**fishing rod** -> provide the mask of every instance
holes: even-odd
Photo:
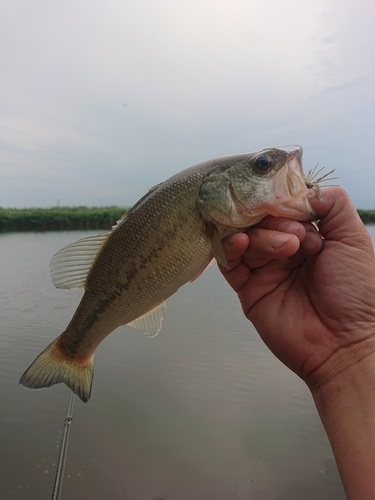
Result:
[[[63,479],[63,475],[65,466],[67,449],[68,442],[71,422],[72,422],[73,416],[74,393],[71,391],[66,415],[64,423],[63,435],[61,441],[60,452],[57,467],[52,497],[52,500],[59,500],[60,498]]]

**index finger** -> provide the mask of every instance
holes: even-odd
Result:
[[[279,259],[293,255],[299,248],[299,240],[295,235],[259,228],[255,228],[246,233],[239,233],[223,240],[223,246],[228,262],[228,269],[219,265],[220,270],[232,288],[236,291],[240,290],[246,283],[249,279],[252,270],[262,267],[275,259]]]

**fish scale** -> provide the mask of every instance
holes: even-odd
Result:
[[[313,213],[308,203],[301,161],[302,147],[291,152],[275,149],[263,150],[259,152],[214,159],[186,169],[148,191],[117,224],[111,232],[83,239],[60,250],[51,260],[51,274],[54,284],[59,288],[84,288],[85,292],[66,330],[44,350],[22,376],[20,382],[28,388],[42,388],[64,381],[84,402],[90,398],[95,350],[102,340],[120,325],[128,324],[149,336],[156,336],[161,327],[166,300],[182,286],[200,275],[215,256],[220,264],[227,265],[221,241],[226,236],[246,229],[268,214],[277,215],[311,221]]]

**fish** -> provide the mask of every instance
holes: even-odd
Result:
[[[111,231],[81,239],[63,248],[52,257],[50,266],[52,282],[59,289],[84,289],[84,294],[66,330],[59,336],[38,356],[21,377],[20,383],[28,388],[39,389],[63,382],[85,403],[89,400],[92,390],[94,356],[97,347],[110,333],[122,325],[128,325],[151,337],[157,336],[161,328],[167,299],[185,284],[198,278],[215,258],[221,266],[228,267],[222,243],[224,237],[244,231],[268,215],[291,218],[302,221],[312,221],[316,216],[308,201],[308,192],[302,167],[302,147],[289,151],[276,148],[264,149],[256,152],[216,158],[195,165],[180,172],[150,189],[113,227]]]

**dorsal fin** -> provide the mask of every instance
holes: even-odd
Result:
[[[163,318],[163,311],[166,307],[166,302],[163,302],[145,314],[134,320],[127,325],[140,331],[150,338],[155,337],[159,332],[161,330]]]
[[[85,288],[86,279],[94,261],[110,235],[111,231],[82,239],[65,247],[57,252],[52,258],[50,264],[50,272],[53,283],[57,288],[72,289],[76,289]],[[153,187],[129,210],[119,220],[112,228],[113,231],[117,229],[136,208],[161,185],[160,184]]]
[[[75,289],[84,288],[88,272],[91,268],[93,262],[111,233],[107,232],[101,234],[81,239],[65,247],[57,252],[52,258],[50,264],[50,272],[53,284],[58,288],[71,289]]]
[[[112,228],[113,230],[117,229],[119,225],[121,225],[128,216],[132,214],[137,207],[156,190],[159,188],[162,183],[159,183],[159,184],[152,187],[148,190],[146,194],[142,197],[124,214],[116,223]]]

